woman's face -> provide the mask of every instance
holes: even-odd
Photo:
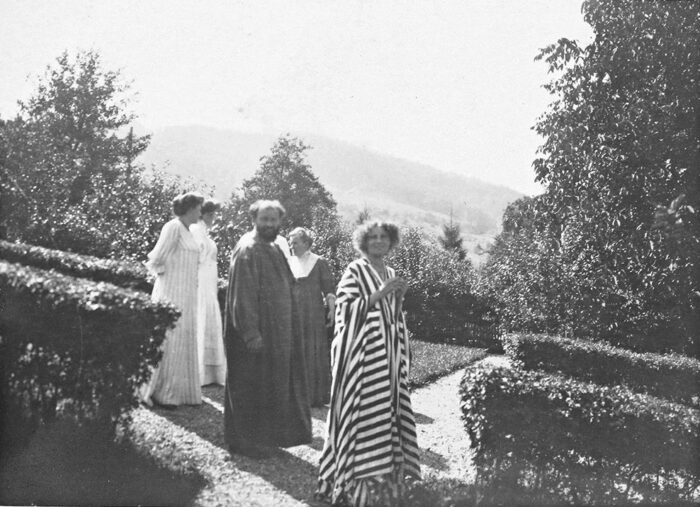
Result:
[[[212,227],[216,219],[216,214],[215,210],[210,212],[202,213],[201,216],[202,221],[205,223],[208,228]]]
[[[188,226],[194,224],[200,219],[201,215],[201,203],[193,208],[190,209],[182,218],[183,222],[186,222]]]
[[[302,255],[308,251],[309,247],[305,241],[298,235],[293,235],[290,239],[290,248],[293,254],[298,257]]]
[[[386,231],[380,227],[376,226],[369,230],[367,238],[367,254],[371,257],[383,257],[388,254],[390,247],[390,239]]]

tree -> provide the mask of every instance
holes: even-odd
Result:
[[[78,53],[74,58],[65,52],[39,77],[36,89],[27,101],[19,101],[19,113],[16,118],[0,124],[0,159],[3,210],[0,216],[8,238],[49,247],[108,257],[143,259],[163,223],[171,216],[170,203],[175,194],[196,185],[176,178],[170,178],[155,170],[150,173],[133,161],[148,146],[149,136],[137,136],[128,128],[135,116],[129,109],[129,86],[123,82],[118,72],[103,69],[99,55],[92,51]]]
[[[365,204],[362,209],[358,212],[355,222],[356,225],[361,225],[367,221],[371,218],[371,213],[369,209]]]
[[[7,234],[6,217],[9,211],[8,204],[6,196],[10,191],[14,191],[14,185],[10,182],[7,166],[7,159],[9,148],[5,132],[5,128],[6,122],[0,117],[0,190],[2,190],[0,201],[0,240],[7,240]]]
[[[449,224],[443,224],[443,234],[438,239],[443,248],[448,251],[456,254],[461,261],[466,257],[466,252],[463,247],[463,239],[461,236],[460,224],[453,221],[453,214],[451,210],[450,215],[450,220]]]
[[[632,0],[586,0],[581,8],[596,37],[585,49],[567,38],[544,49],[538,58],[545,60],[556,77],[546,87],[555,99],[534,128],[545,139],[534,165],[538,181],[546,185],[538,234],[548,248],[532,255],[556,259],[569,284],[566,288],[571,295],[567,310],[575,319],[576,334],[609,340],[642,349],[675,350],[697,354],[700,295],[699,271],[700,243],[698,210],[700,206],[700,99],[697,92],[700,79],[700,4],[696,2],[636,2]],[[668,207],[683,194],[683,204],[673,211],[679,221],[675,238],[654,225],[658,206]]]
[[[246,179],[238,190],[234,192],[222,211],[222,223],[226,224],[214,232],[218,240],[220,265],[227,266],[230,250],[242,234],[251,229],[251,223],[248,213],[249,206],[259,199],[278,199],[287,211],[282,227],[283,234],[296,227],[305,227],[312,230],[340,224],[337,218],[337,205],[332,196],[313,173],[310,166],[306,161],[306,151],[311,148],[301,140],[288,134],[279,138],[272,147],[270,154],[260,158],[261,166],[251,178]],[[338,246],[328,246],[328,248],[341,248]],[[338,236],[332,232],[331,237]]]
[[[576,299],[572,294],[567,273],[563,267],[555,241],[556,236],[551,227],[551,219],[546,212],[541,197],[534,198],[524,197],[508,205],[503,216],[502,232],[497,236],[489,250],[489,256],[480,273],[477,293],[494,310],[501,330],[505,332],[516,331],[559,333],[567,334],[578,315],[572,315],[569,311],[571,299]]]
[[[336,212],[336,203],[332,196],[319,181],[312,171],[310,165],[306,163],[306,151],[312,148],[299,139],[286,135],[279,138],[271,149],[271,155],[262,156],[260,169],[250,178],[244,181],[238,195],[234,197],[234,202],[245,209],[258,199],[278,199],[286,209],[285,223],[287,228],[302,227],[309,227],[313,222],[315,210],[321,209]]]

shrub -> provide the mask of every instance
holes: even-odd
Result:
[[[486,319],[487,309],[475,295],[473,289],[475,280],[472,266],[468,260],[462,260],[455,254],[444,250],[435,243],[426,240],[418,229],[409,228],[401,231],[401,242],[392,253],[388,263],[396,269],[398,275],[406,278],[410,282],[404,305],[407,316],[407,326],[417,339],[426,341],[468,345],[489,348],[497,345],[495,329]]]
[[[625,384],[633,390],[646,393],[678,402],[697,406],[699,402],[700,382],[700,360],[676,354],[637,353],[629,350],[615,347],[603,342],[595,342],[542,335],[520,334],[512,334],[505,338],[505,349],[510,357],[527,370],[541,370],[552,373],[557,372],[582,380],[607,385]]]
[[[698,438],[700,427],[700,412],[693,408],[633,392],[621,386],[607,387],[539,372],[500,368],[476,368],[467,370],[461,384],[461,406],[465,425],[475,453],[478,486],[487,503],[505,502],[543,504],[568,502],[589,504],[620,503],[642,499],[648,502],[691,501],[700,483],[698,476]]]
[[[19,243],[12,243],[0,240],[0,258],[10,262],[31,266],[43,269],[52,269],[65,274],[80,278],[86,278],[91,280],[108,282],[121,287],[134,289],[150,293],[152,286],[145,267],[135,262],[130,262],[111,260]]]
[[[106,428],[128,418],[128,410],[137,405],[135,389],[148,380],[152,368],[161,358],[160,346],[168,329],[172,327],[180,314],[172,305],[154,302],[145,294],[102,282],[75,278],[53,272],[0,261],[1,328],[3,360],[3,389],[5,429],[16,430],[27,420],[29,428],[54,418],[59,413],[73,416],[79,420],[95,420]]]

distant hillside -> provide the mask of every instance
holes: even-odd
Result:
[[[498,232],[503,211],[508,204],[523,195],[506,187],[489,184],[480,180],[442,171],[429,166],[385,155],[346,143],[313,135],[300,135],[304,142],[314,147],[308,153],[308,160],[314,172],[335,197],[342,215],[353,222],[362,209],[367,208],[374,217],[391,219],[399,223],[422,227],[429,233],[438,234],[442,224],[449,220],[450,211],[461,225],[467,247],[472,254],[478,245],[485,247]],[[142,155],[141,162],[161,167],[165,165],[174,173],[198,178],[216,187],[217,197],[225,199],[259,167],[259,158],[269,153],[277,136],[245,133],[198,126],[170,127],[154,132],[150,148]]]

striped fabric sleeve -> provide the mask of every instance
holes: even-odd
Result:
[[[344,334],[349,330],[349,336],[355,336],[365,319],[369,304],[369,295],[363,294],[360,285],[357,274],[351,265],[345,272],[339,284],[335,304],[335,321],[337,332]]]

